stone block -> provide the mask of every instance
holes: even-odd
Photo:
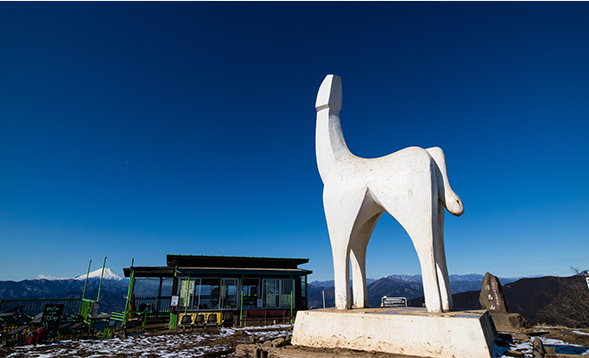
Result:
[[[509,332],[529,327],[528,322],[520,314],[514,313],[490,313],[493,320],[495,326],[498,331],[505,331]]]
[[[491,358],[493,347],[498,336],[490,315],[485,310],[469,311],[460,311],[441,313],[429,313],[423,308],[403,308],[391,309],[369,308],[349,310],[328,309],[298,312],[293,333],[292,344],[300,346],[331,348],[341,348],[425,357],[446,358]]]

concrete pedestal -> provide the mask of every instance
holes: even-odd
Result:
[[[459,311],[437,314],[427,313],[425,309],[417,308],[370,308],[347,310],[325,309],[324,310],[298,311],[293,332],[292,345],[331,348],[343,348],[427,357],[444,358],[491,358],[493,348],[497,335],[493,322],[486,310]]]

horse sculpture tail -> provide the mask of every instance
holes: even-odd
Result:
[[[452,189],[449,182],[447,171],[445,154],[440,147],[435,147],[426,149],[426,150],[434,160],[438,168],[437,175],[438,189],[439,199],[450,213],[456,216],[461,216],[464,212],[464,207],[463,203],[456,193]]]

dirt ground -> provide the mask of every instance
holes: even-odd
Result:
[[[209,327],[205,329],[167,330],[159,330],[146,333],[130,332],[126,338],[120,332],[110,339],[103,339],[92,337],[73,338],[67,337],[55,343],[32,345],[28,346],[20,344],[0,348],[0,357],[18,358],[23,357],[55,358],[68,357],[148,357],[225,357],[233,353],[238,344],[262,343],[267,339],[272,339],[289,336],[292,331],[292,325],[285,326],[272,326],[264,328],[241,329]]]
[[[0,357],[16,358],[21,357],[41,358],[62,357],[140,357],[144,358],[167,357],[244,357],[236,348],[241,344],[243,354],[243,347],[250,347],[250,357],[252,347],[265,347],[267,352],[272,352],[273,345],[279,345],[280,357],[302,357],[317,358],[338,357],[361,358],[410,358],[405,356],[374,352],[362,352],[344,349],[316,349],[304,347],[296,347],[289,344],[292,333],[292,324],[266,327],[192,329],[172,331],[162,330],[141,334],[130,332],[126,339],[119,333],[112,339],[85,338],[79,339],[66,339],[53,344],[40,344],[36,346],[7,346],[0,348]],[[562,327],[533,327],[527,330],[518,332],[506,332],[500,336],[510,345],[503,357],[531,357],[531,352],[526,348],[535,336],[562,341],[566,343],[579,345],[589,349],[589,330],[581,330]],[[569,355],[559,354],[558,357],[582,357],[579,355]],[[270,353],[268,357],[276,356]]]
[[[581,345],[585,347],[589,347],[589,329],[572,329],[564,327],[537,327],[536,330],[542,332],[548,332],[543,334],[548,338],[559,339],[565,342],[575,344]],[[580,332],[586,334],[573,333],[575,332]]]
[[[540,337],[542,341],[546,342],[546,347],[558,346],[561,353],[557,350],[557,358],[589,358],[589,330],[572,329],[564,327],[545,327],[541,326],[520,330],[516,332],[500,332],[497,344],[494,350],[495,357],[531,358],[534,337]],[[279,349],[268,349],[268,358],[335,358],[339,357],[360,358],[422,358],[412,356],[351,350],[347,349],[335,349],[300,347],[288,345]],[[244,346],[239,346],[234,356],[242,358],[255,357],[253,349],[255,345],[248,344],[249,354],[244,354]]]

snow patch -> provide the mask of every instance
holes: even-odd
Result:
[[[39,274],[37,277],[37,279],[42,280],[68,280],[72,278],[66,277],[56,277],[48,275],[43,274]]]
[[[121,280],[124,278],[119,275],[108,268],[105,268],[104,271],[103,279],[112,280]],[[90,278],[100,278],[102,274],[102,269],[98,269],[98,270],[93,271],[87,276]],[[75,277],[74,279],[81,280],[85,280],[87,275],[86,274]]]
[[[568,343],[561,340],[543,337],[539,337],[544,346],[555,347],[555,353],[558,354],[583,355],[589,352],[589,349],[586,348],[580,345]],[[529,341],[518,343],[512,343],[508,349],[495,345],[493,349],[493,357],[504,358],[510,358],[510,356],[505,356],[506,350],[518,351],[526,355],[526,357],[531,357],[533,352],[533,337],[531,337]]]

